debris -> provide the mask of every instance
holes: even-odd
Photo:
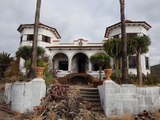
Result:
[[[0,106],[0,110],[8,113],[14,115],[17,113],[10,110],[10,105],[6,104],[1,104]]]
[[[55,120],[107,120],[103,114],[104,113],[97,113],[93,111],[92,110],[92,106],[90,102],[86,101],[82,98],[80,94],[79,89],[72,88],[66,85],[54,85],[48,90],[47,95],[47,96],[41,100],[41,105],[39,106],[34,107],[34,114],[31,116],[35,116],[40,117],[44,119]],[[99,118],[102,117],[103,119]]]
[[[152,113],[148,111],[144,110],[143,112],[136,115],[135,120],[156,120],[156,116]]]

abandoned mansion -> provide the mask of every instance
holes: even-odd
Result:
[[[74,73],[87,73],[94,76],[98,76],[98,69],[95,65],[91,63],[90,58],[93,55],[97,53],[104,53],[103,44],[105,41],[111,38],[117,37],[121,38],[121,26],[120,28],[121,23],[120,22],[107,27],[104,35],[104,39],[99,42],[95,43],[91,43],[87,40],[80,38],[70,43],[65,43],[61,42],[61,37],[58,31],[54,28],[40,23],[39,27],[38,36],[38,46],[42,46],[45,50],[45,54],[49,59],[48,61],[50,70],[51,69],[55,69],[59,71],[57,76],[63,76],[67,74]],[[126,29],[127,37],[132,36],[137,36],[148,35],[148,31],[151,27],[147,22],[143,21],[132,21],[126,20]],[[21,24],[18,29],[21,35],[20,36],[20,46],[25,46],[32,45],[33,38],[34,24]],[[141,55],[141,57],[142,73],[145,74],[150,73],[149,58],[149,52],[146,53]],[[136,58],[133,54],[133,56],[128,57],[128,63],[129,73],[136,74]],[[21,71],[25,71],[24,66],[24,61],[25,60],[21,59],[20,66]]]

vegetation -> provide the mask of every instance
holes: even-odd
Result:
[[[96,54],[91,56],[90,58],[91,62],[98,65],[99,67],[99,80],[101,80],[102,67],[105,66],[105,68],[111,68],[110,63],[110,59],[108,55],[104,53],[98,53]]]
[[[23,47],[19,47],[16,53],[17,58],[18,57],[21,57],[22,58],[26,61],[30,59],[31,59],[32,53],[32,47],[30,46],[21,46]],[[41,57],[44,56],[45,51],[44,48],[38,46],[37,51],[37,57]]]
[[[11,63],[13,60],[13,59],[10,55],[9,53],[3,52],[1,53],[0,54],[0,79],[3,78],[4,78],[4,74],[7,69],[11,64]]]
[[[120,74],[119,70],[121,66],[120,65],[120,61],[121,63],[120,59],[122,56],[122,45],[121,44],[122,40],[119,38],[115,38],[107,40],[106,40],[104,44],[103,45],[105,51],[109,56],[113,58],[113,60],[115,68],[115,73],[116,77],[120,76]]]
[[[44,79],[47,86],[48,86],[54,83],[55,81],[55,77],[51,72],[51,70],[50,72],[47,68],[47,70],[45,70],[43,79]]]
[[[37,67],[45,67],[43,68],[48,69],[48,62],[43,58],[39,58],[41,59],[37,59]]]
[[[137,75],[139,82],[140,85],[142,85],[142,72],[140,55],[147,52],[148,51],[148,47],[150,44],[150,40],[148,36],[144,35],[145,36],[139,36],[132,38],[128,38],[127,41],[127,55],[134,55],[136,54],[137,71]],[[121,71],[120,73],[121,68],[121,64],[122,50],[121,39],[117,38],[113,38],[111,39],[110,39],[106,41],[105,42],[103,46],[105,51],[109,56],[113,58],[113,60],[115,67],[115,72],[114,77],[118,78],[120,81],[121,73],[120,75]],[[123,65],[122,66],[123,68]]]
[[[144,85],[150,86],[160,84],[160,82],[155,76],[151,74],[146,74],[148,75],[142,75],[142,78],[143,84],[141,85],[146,86]],[[137,75],[133,74],[129,74],[129,78],[132,83],[139,86],[139,80],[137,79]],[[115,73],[113,73],[111,77],[112,80],[118,83],[121,83],[121,78],[120,77],[116,77]]]
[[[136,58],[137,63],[137,67],[136,65],[137,69],[137,75],[139,82],[140,85],[144,84],[141,82],[143,82],[142,79],[142,74],[141,61],[141,57],[140,55],[144,53],[148,52],[149,48],[148,48],[151,43],[149,37],[145,35],[143,36],[139,36],[129,39],[128,40],[128,47],[129,45],[128,50],[129,50],[131,54],[136,54],[136,56],[137,60]]]
[[[30,73],[28,73],[31,66],[31,61],[32,51],[32,47],[30,46],[21,46],[23,47],[19,47],[18,51],[16,52],[16,56],[20,58],[20,57],[24,59],[25,61],[25,66],[27,75]],[[37,57],[40,59],[37,60],[37,64],[38,66],[42,66],[42,63],[44,67],[44,63],[47,67],[46,63],[47,64],[44,59],[44,55],[45,51],[44,48],[38,46],[37,49]]]
[[[30,46],[22,46],[24,47],[19,47],[17,53],[16,51],[16,56],[20,58],[20,57],[24,59],[26,61],[30,59],[31,57],[31,52],[32,50]]]
[[[142,77],[143,85],[156,85],[160,83],[160,82],[155,76],[151,74],[147,74],[146,76],[143,75]]]
[[[19,68],[19,61],[17,60],[15,60],[13,61],[12,62],[5,72],[4,73],[4,81],[7,82],[23,81],[24,81],[24,77]]]

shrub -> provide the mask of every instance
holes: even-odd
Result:
[[[151,74],[146,74],[148,75],[143,75],[143,85],[156,85],[160,83],[160,80],[155,77],[155,76]],[[139,85],[139,82],[137,78],[137,75],[133,74],[129,74],[129,78],[130,82],[136,85]],[[121,83],[121,77],[116,77],[115,73],[113,73],[112,72],[111,79],[117,83]]]
[[[53,74],[52,73],[50,70],[45,70],[43,79],[44,79],[47,86],[48,86],[57,82],[56,79],[55,75]]]
[[[5,82],[9,82],[22,81],[24,77],[20,71],[19,68],[19,64],[18,60],[16,60],[12,62],[10,66],[4,73],[4,78]]]
[[[147,76],[143,76],[143,81],[145,85],[157,85],[159,82],[160,84],[160,82],[155,76],[151,74],[147,74]]]

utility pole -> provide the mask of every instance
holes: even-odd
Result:
[[[34,33],[34,38],[32,46],[32,52],[31,65],[28,77],[30,78],[28,79],[34,79],[36,74],[35,69],[37,65],[37,48],[38,36],[39,22],[40,16],[40,12],[41,0],[37,0],[36,6],[35,19],[34,27],[34,31],[33,35]]]
[[[122,46],[122,83],[126,83],[129,82],[128,75],[128,68],[127,53],[127,36],[126,32],[125,17],[125,11],[124,13],[125,9],[125,0],[119,0],[120,4],[120,8],[121,20],[121,32]]]

